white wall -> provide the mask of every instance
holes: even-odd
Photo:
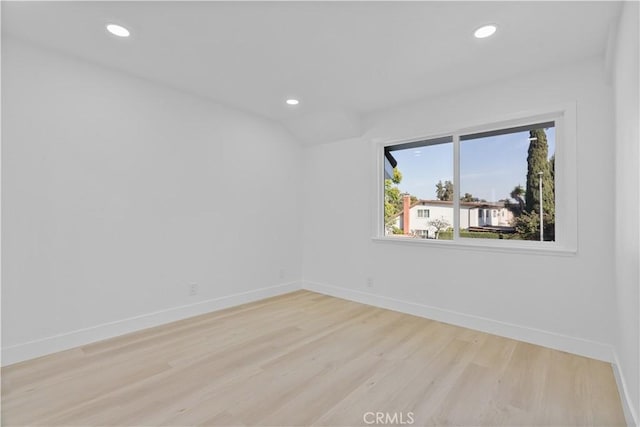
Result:
[[[263,297],[299,286],[301,261],[300,190],[299,182],[301,153],[298,145],[280,125],[107,69],[2,38],[2,203],[3,207],[2,338],[4,364],[232,304]],[[198,283],[199,295],[188,296],[187,284]]]
[[[405,107],[373,114],[366,119],[366,132],[363,137],[307,148],[305,154],[304,256],[303,271],[305,286],[332,294],[400,309],[602,359],[610,360],[614,323],[613,262],[613,229],[603,225],[602,219],[612,216],[614,198],[612,89],[607,85],[601,58],[571,67],[524,76],[492,85],[423,101]],[[467,249],[454,249],[375,241],[371,239],[374,214],[371,201],[374,176],[372,146],[375,142],[429,135],[435,129],[453,129],[469,123],[493,122],[518,112],[532,110],[574,101],[577,106],[578,224],[578,254],[574,256],[535,255],[518,253],[500,253]]]
[[[614,92],[606,83],[600,60],[544,73],[538,73],[368,116],[363,137],[301,149],[279,125],[151,83],[5,38],[2,47],[2,202],[3,206],[2,333],[3,365],[16,361],[182,317],[296,288],[303,267],[306,287],[392,307],[413,309],[421,314],[605,359],[607,344],[614,344],[632,411],[638,412],[640,379],[638,369],[638,240],[638,96],[637,3],[627,3],[617,42]],[[515,111],[534,109],[576,100],[578,115],[579,248],[576,256],[538,256],[372,242],[371,142],[427,134],[433,129],[456,128],[462,123],[499,120]],[[595,226],[616,206],[615,246],[611,228]],[[198,296],[188,296],[187,284],[198,283]],[[304,198],[298,184],[304,159]],[[613,147],[613,106],[616,112],[615,159]]]
[[[451,207],[436,206],[430,205],[416,205],[409,210],[409,231],[420,230],[429,230],[430,234],[430,237],[434,236],[436,228],[428,224],[435,219],[443,219],[447,221],[452,228],[453,226],[453,208]],[[429,210],[429,217],[418,217],[418,210]],[[399,229],[404,225],[401,221],[398,225]]]
[[[639,240],[640,200],[639,196],[640,178],[639,170],[640,158],[640,140],[639,123],[640,119],[639,76],[639,6],[637,2],[625,2],[618,31],[614,64],[614,94],[616,119],[615,148],[616,227],[615,238],[615,276],[617,303],[617,327],[616,344],[617,362],[629,408],[636,424],[640,423],[638,416],[640,412],[640,297],[638,288],[640,279],[639,268],[640,261]]]

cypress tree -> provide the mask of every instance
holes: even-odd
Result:
[[[554,222],[555,216],[554,180],[552,175],[551,164],[548,158],[548,146],[546,134],[544,129],[536,129],[530,131],[530,143],[528,151],[527,162],[528,166],[525,199],[526,211],[530,213],[540,213],[539,172],[543,172],[543,208],[547,221]]]

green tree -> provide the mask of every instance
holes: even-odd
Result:
[[[469,193],[465,193],[463,197],[460,198],[461,201],[466,202],[479,202],[480,200]]]
[[[448,221],[443,218],[441,219],[434,219],[428,222],[428,225],[435,228],[436,229],[435,234],[435,239],[438,239],[439,236],[441,231],[445,231],[449,229],[451,225]]]
[[[549,165],[550,171],[551,181],[553,184],[553,198],[555,202],[555,153],[554,153],[549,160]]]
[[[401,212],[403,208],[403,196],[398,186],[402,180],[402,173],[396,168],[393,169],[393,175],[391,179],[385,179],[385,201],[384,208],[385,226],[388,228],[392,226],[395,221],[395,216]],[[417,198],[415,196],[411,196],[411,204],[417,202]]]
[[[539,216],[536,214],[531,214],[527,212],[521,212],[521,214],[514,218],[513,225],[516,230],[516,232],[522,239],[529,240],[537,240],[539,237]]]
[[[401,172],[399,171],[397,167],[396,166],[393,170],[393,176],[391,179],[391,181],[395,184],[400,184],[402,180],[403,176]]]
[[[444,196],[444,190],[445,192],[444,186],[441,180],[436,184],[436,196],[438,200],[443,200]]]
[[[550,161],[548,159],[548,146],[546,134],[544,129],[536,129],[530,131],[530,141],[527,160],[528,166],[525,199],[525,207],[527,212],[531,213],[536,212],[540,213],[539,174],[542,171],[543,195],[542,193],[543,210],[548,213],[551,218],[555,217],[554,183],[551,171]]]
[[[539,213],[533,213],[523,212],[514,218],[513,225],[516,230],[517,235],[521,238],[527,240],[539,240],[540,235],[539,220]],[[555,240],[555,226],[554,219],[549,214],[543,213],[544,227],[544,241],[551,241]]]
[[[388,226],[392,225],[395,219],[394,217],[399,213],[402,208],[402,198],[400,190],[394,183],[392,179],[385,179],[385,196],[384,207],[385,225]]]
[[[436,185],[436,196],[438,200],[447,201],[453,201],[453,184],[451,181],[447,180],[443,183],[440,179]]]
[[[518,204],[520,213],[521,212],[523,212],[525,208],[525,202],[523,198],[526,192],[524,188],[520,185],[516,185],[510,194],[510,197],[515,200]]]

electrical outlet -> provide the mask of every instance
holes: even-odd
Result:
[[[373,287],[374,281],[372,277],[367,277],[366,280],[366,285],[368,288],[372,288]]]
[[[198,284],[194,283],[193,283],[189,285],[188,290],[189,296],[194,296],[198,294]]]

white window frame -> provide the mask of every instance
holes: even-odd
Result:
[[[374,187],[375,195],[371,200],[375,204],[373,210],[372,239],[377,242],[457,249],[486,250],[510,253],[525,253],[575,255],[578,250],[577,228],[578,230],[577,197],[576,106],[574,102],[536,110],[507,115],[500,120],[485,121],[437,132],[427,130],[418,137],[379,141],[372,144],[374,151],[375,183]],[[460,194],[460,137],[469,134],[496,131],[550,121],[555,123],[556,142],[555,153],[555,202],[556,226],[554,242],[514,240],[461,238],[459,234]],[[387,236],[384,232],[384,147],[437,139],[453,136],[453,169],[454,191],[453,203],[454,213],[454,240],[416,239],[399,236]]]

